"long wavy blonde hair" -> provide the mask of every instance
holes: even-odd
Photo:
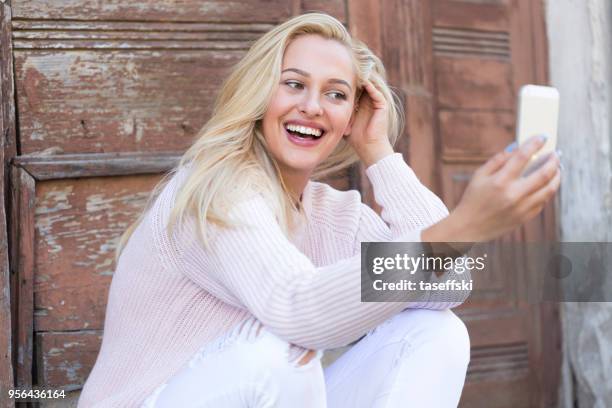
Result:
[[[191,171],[177,194],[167,227],[169,231],[187,215],[194,215],[198,223],[198,232],[203,244],[208,247],[207,221],[225,227],[235,225],[227,216],[232,204],[243,200],[254,191],[261,193],[274,212],[284,234],[290,233],[296,215],[303,215],[302,210],[294,203],[282,178],[278,165],[269,152],[262,130],[261,122],[280,79],[283,56],[288,44],[299,35],[316,34],[326,39],[336,40],[347,48],[351,54],[357,79],[357,96],[363,91],[364,80],[369,79],[382,93],[388,104],[389,138],[393,146],[402,131],[403,119],[401,104],[387,83],[385,69],[380,59],[362,42],[352,37],[344,26],[336,19],[324,13],[308,13],[294,17],[270,30],[257,40],[233,70],[222,86],[217,98],[211,117],[197,135],[193,144],[184,154],[176,167],[166,174],[153,190],[143,211],[138,218],[121,236],[116,252],[116,261],[133,232],[144,217],[146,211],[175,172],[183,166],[190,165]],[[360,159],[343,137],[328,158],[318,165],[312,175],[312,179],[320,179],[350,166]]]

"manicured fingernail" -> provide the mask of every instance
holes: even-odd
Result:
[[[514,151],[517,147],[517,142],[514,142],[510,144],[505,148],[505,152],[510,152]]]
[[[538,142],[543,143],[547,140],[548,136],[544,135],[545,134],[542,134],[538,135],[532,135],[532,136],[528,138],[527,143],[534,143]]]

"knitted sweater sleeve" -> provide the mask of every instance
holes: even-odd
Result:
[[[232,218],[245,225],[231,228],[211,227],[210,247],[196,244],[192,234],[177,234],[173,244],[182,250],[182,270],[194,281],[212,294],[246,309],[275,334],[298,346],[314,349],[325,349],[343,346],[356,340],[366,333],[406,307],[406,302],[361,302],[361,256],[356,255],[325,266],[315,267],[311,260],[289,241],[282,232],[269,206],[259,194],[248,200],[235,204],[229,213]]]
[[[394,153],[380,160],[366,169],[366,173],[373,187],[375,201],[382,207],[381,217],[368,206],[362,203],[360,221],[355,240],[354,253],[360,253],[361,242],[387,242],[392,241],[415,242],[421,242],[421,231],[444,218],[450,213],[443,202],[420,182],[414,172],[406,163],[400,153]],[[407,308],[445,309],[459,306],[469,295],[470,291],[455,291],[451,293],[443,291],[435,291],[428,294],[427,300],[407,304]],[[469,271],[458,273],[453,270],[448,270],[441,276],[431,278],[435,281],[451,280],[468,282],[471,278]]]

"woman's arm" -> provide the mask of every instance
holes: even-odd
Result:
[[[334,348],[348,344],[406,307],[407,302],[361,302],[361,256],[355,256],[327,266],[317,267],[283,235],[273,214],[262,197],[258,196],[234,207],[231,214],[251,226],[228,229],[214,228],[209,250],[193,240],[195,224],[192,220],[174,236],[174,245],[183,255],[182,269],[192,280],[213,294],[223,298],[229,293],[243,307],[248,310],[267,327],[277,335],[295,344],[312,349]],[[421,294],[411,294],[416,302],[422,301]],[[325,245],[334,245],[333,241]]]
[[[439,221],[448,215],[448,211],[443,202],[420,182],[414,172],[405,162],[401,153],[391,153],[366,169],[366,173],[372,185],[375,200],[382,207],[381,218],[389,227],[383,228],[376,213],[367,206],[363,205],[362,218],[357,238],[358,241],[389,241],[405,235],[414,236],[415,240],[420,242],[419,231]],[[383,239],[369,239],[379,237]]]
[[[373,186],[375,198],[378,204],[382,206],[382,219],[369,206],[362,204],[359,225],[356,235],[354,247],[354,254],[360,254],[361,242],[387,242],[391,241],[422,242],[421,232],[448,216],[448,210],[439,198],[423,185],[405,162],[400,153],[395,153],[386,156],[365,170]],[[455,291],[451,293],[443,291],[430,292],[426,300],[407,304],[408,308],[444,309],[459,306],[469,295],[470,291]],[[469,272],[458,273],[452,270],[448,270],[432,279],[439,281],[448,280],[464,281],[469,282],[471,278]]]

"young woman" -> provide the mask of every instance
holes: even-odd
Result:
[[[558,159],[553,155],[541,169],[524,178],[520,175],[532,154],[543,145],[539,137],[516,150],[497,154],[476,172],[460,204],[450,215],[440,200],[422,185],[400,155],[391,149],[401,130],[400,109],[386,83],[382,62],[364,45],[351,37],[341,23],[329,16],[315,13],[298,16],[278,26],[257,41],[223,84],[212,117],[174,171],[157,188],[146,211],[121,239],[116,271],[110,289],[101,351],[79,399],[80,407],[354,407],[450,407],[458,404],[469,359],[469,339],[463,323],[449,310],[466,299],[468,292],[434,293],[429,298],[403,302],[360,302],[360,243],[364,241],[484,241],[498,236],[537,214],[559,186]],[[346,167],[361,160],[382,210],[382,218],[363,203],[357,191],[342,192],[313,180]],[[321,351],[357,342],[324,371],[320,363]],[[449,270],[440,277],[461,279]]]

